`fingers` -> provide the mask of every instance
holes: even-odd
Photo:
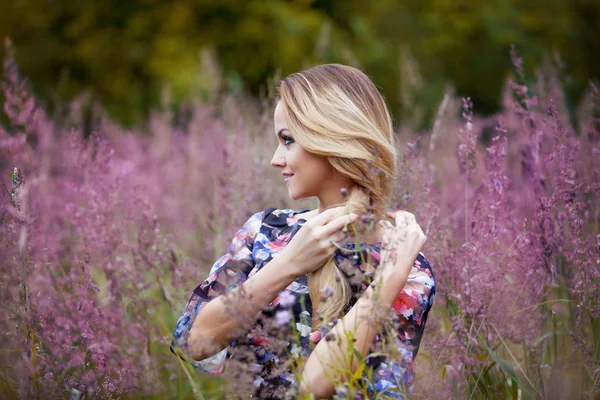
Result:
[[[411,213],[406,211],[399,210],[394,212],[387,212],[388,217],[395,219],[396,225],[398,227],[405,227],[414,224],[416,224],[416,220],[415,215]]]
[[[395,216],[396,226],[399,227],[406,227],[408,224],[408,222],[404,211],[398,211],[400,212],[396,212]]]
[[[344,236],[340,231],[345,226],[357,219],[358,215],[354,213],[347,215],[337,215],[344,210],[345,206],[339,206],[327,210],[312,219],[314,226],[318,231],[318,237],[321,239],[327,239],[327,242],[334,241],[338,242],[343,240]],[[399,228],[403,229],[416,227],[417,230],[422,231],[419,225],[417,224],[415,215],[407,211],[400,210],[396,211],[390,211],[386,213],[388,217],[393,218],[397,224],[395,228],[391,222],[382,219],[380,222],[386,230]]]
[[[347,234],[343,232],[339,232],[335,234],[334,235],[331,240],[332,240],[337,243],[339,243],[346,239]]]
[[[393,224],[390,222],[386,220],[381,220],[380,223],[384,228],[385,230],[392,229],[394,228]]]
[[[314,217],[309,221],[312,225],[317,226],[325,225],[333,218],[341,213],[345,208],[345,206],[337,206],[326,210]]]
[[[427,240],[427,238],[420,226],[417,222],[414,214],[404,211],[398,210],[400,211],[387,212],[387,214],[390,218],[394,218],[396,222],[396,227],[392,229],[388,229],[391,224],[389,221],[382,221],[382,225],[386,227],[385,242],[391,240],[393,244],[396,240],[400,242],[405,242],[410,246],[422,248]]]
[[[344,226],[356,220],[358,216],[357,214],[351,213],[352,214],[339,216],[328,223],[322,228],[324,232],[322,232],[324,236],[328,236],[340,231]]]
[[[309,338],[311,342],[317,343],[321,340],[322,336],[322,332],[317,330],[310,333]]]

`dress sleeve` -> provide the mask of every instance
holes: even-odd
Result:
[[[376,392],[381,392],[392,397],[402,397],[401,393],[411,393],[415,375],[414,360],[418,352],[428,314],[435,300],[436,283],[431,267],[423,255],[419,254],[409,275],[407,283],[394,302],[392,307],[399,320],[395,338],[390,338],[389,344],[394,346],[395,354],[390,357],[376,357],[370,361],[375,369],[369,383],[370,388]],[[381,338],[376,338],[377,342]]]
[[[253,250],[254,241],[261,228],[264,211],[253,215],[235,235],[227,253],[219,258],[212,266],[207,279],[194,289],[177,322],[170,347],[172,352],[202,371],[215,374],[223,371],[223,367],[227,354],[227,348],[212,356],[200,361],[196,361],[191,358],[188,345],[189,331],[202,307],[207,303],[220,295],[225,293],[244,282],[255,265]]]

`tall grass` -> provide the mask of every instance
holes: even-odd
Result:
[[[93,134],[87,136],[79,102],[70,103],[58,116],[50,118],[29,92],[8,48],[3,85],[7,123],[0,127],[0,180],[5,184],[0,199],[0,266],[2,273],[2,339],[0,362],[0,393],[3,398],[49,398],[84,395],[90,398],[223,398],[226,381],[200,374],[171,354],[168,346],[175,322],[192,289],[207,276],[209,266],[224,252],[234,233],[252,213],[270,207],[314,208],[313,200],[291,203],[269,162],[276,145],[268,108],[255,100],[227,98],[213,103],[190,103],[184,118],[169,111],[155,110],[143,131],[125,129],[96,110]],[[429,238],[424,251],[437,275],[438,293],[416,363],[418,379],[413,398],[599,398],[600,387],[600,93],[593,86],[574,117],[567,112],[555,75],[541,75],[527,87],[516,56],[516,78],[506,83],[504,111],[489,118],[479,118],[471,101],[446,96],[430,132],[415,133],[399,125],[398,141],[400,180],[394,185],[394,207],[412,211]],[[337,397],[352,396],[356,393],[340,390]]]

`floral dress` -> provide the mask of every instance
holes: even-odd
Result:
[[[287,398],[296,388],[296,380],[286,361],[293,355],[308,358],[315,345],[311,340],[316,332],[311,332],[311,306],[306,275],[300,277],[290,284],[262,313],[264,318],[283,319],[278,325],[286,324],[300,340],[287,343],[284,352],[277,352],[268,348],[269,338],[252,332],[236,340],[227,348],[201,361],[191,360],[188,344],[189,330],[201,308],[208,302],[238,286],[256,273],[281,252],[307,220],[294,216],[310,210],[299,210],[269,208],[252,216],[235,235],[228,252],[214,263],[207,279],[195,288],[176,324],[171,345],[172,351],[201,371],[216,374],[224,373],[229,359],[242,347],[254,353],[254,357],[243,359],[253,383],[254,396],[261,398]],[[363,380],[369,392],[383,394],[390,397],[403,398],[403,394],[412,392],[415,374],[414,360],[417,354],[429,312],[434,302],[436,288],[435,279],[431,267],[423,254],[418,254],[405,287],[398,296],[392,307],[397,319],[395,331],[392,338],[386,335],[386,342],[394,347],[394,357],[378,356],[368,357]],[[364,261],[376,268],[379,263],[380,243],[361,247],[357,251],[355,244],[350,242],[341,246],[354,252],[336,250],[334,260],[348,279],[354,296],[347,311],[368,286],[366,278],[373,276],[373,272],[364,267]],[[379,332],[369,353],[375,352],[385,333]]]

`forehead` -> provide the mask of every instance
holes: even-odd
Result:
[[[287,121],[284,107],[281,101],[279,101],[276,106],[274,112],[274,123],[276,132],[283,128],[287,128]]]

